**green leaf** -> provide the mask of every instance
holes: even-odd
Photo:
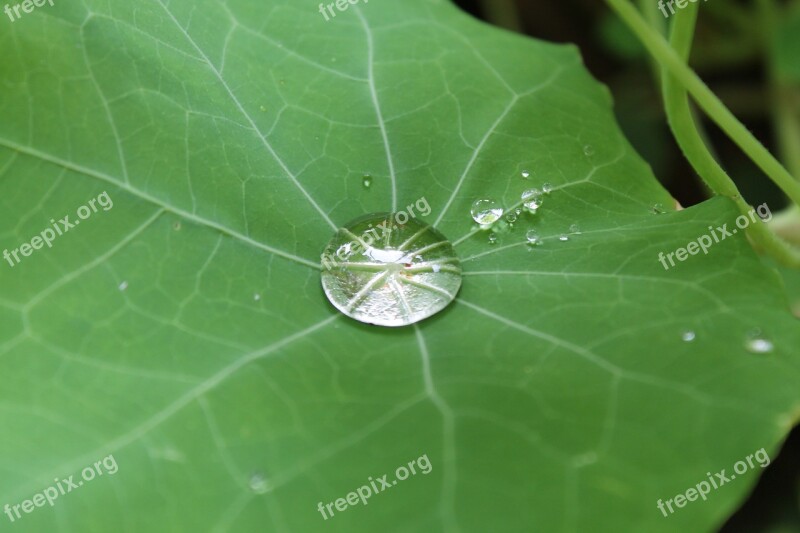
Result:
[[[656,259],[726,223],[732,229],[737,209],[720,198],[687,210],[654,216],[650,206],[672,202],[614,124],[609,93],[588,75],[574,47],[534,41],[480,24],[443,1],[362,2],[326,22],[314,1],[90,0],[47,4],[13,22],[3,20],[0,116],[0,248],[13,250],[106,191],[114,208],[98,211],[16,265],[0,264],[1,504],[16,505],[111,454],[119,466],[12,523],[16,531],[633,531],[710,530],[732,512],[758,478],[760,466],[665,518],[656,506],[764,447],[772,457],[800,411],[799,332],[775,273],[762,265],[740,232],[666,271]],[[456,243],[465,274],[460,296],[447,310],[415,326],[392,330],[357,323],[335,312],[320,289],[319,255],[337,227],[367,213],[403,209],[423,197],[433,209],[426,219]],[[523,215],[512,228],[497,226],[498,244],[473,229],[469,206],[481,196],[516,205],[523,190],[546,182],[555,187],[536,216]],[[424,455],[430,460],[430,474],[420,472],[325,520],[316,506],[334,501]],[[772,354],[747,353],[745,335],[760,327],[776,346]],[[534,227],[545,241],[529,250],[524,234]],[[684,330],[696,332],[695,342],[681,341]],[[374,176],[371,188],[362,187],[363,174]],[[580,232],[560,241],[574,223]]]

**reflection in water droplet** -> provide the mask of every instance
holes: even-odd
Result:
[[[124,281],[119,284],[118,289],[121,291],[125,291],[128,287],[128,282],[126,281]]]
[[[590,145],[585,145],[583,149],[584,154],[587,156],[592,156],[595,152],[594,148]]]
[[[526,234],[526,238],[529,244],[534,245],[538,245],[542,242],[540,237],[537,231],[530,229]]]
[[[523,204],[531,213],[535,213],[542,203],[542,196],[541,192],[537,189],[528,189],[522,193],[521,198]]]
[[[362,178],[362,185],[366,188],[370,188],[372,184],[373,180],[372,176],[368,174],[365,174]]]
[[[551,183],[547,182],[543,184],[542,189],[543,193],[548,194],[550,194],[552,192],[553,188]]]
[[[488,241],[490,245],[496,244],[498,239],[497,235],[493,232],[490,232],[488,236]]]
[[[526,170],[523,170],[521,174],[524,179],[529,179],[530,175],[530,172]]]
[[[565,234],[563,234],[559,236],[559,241],[565,242],[569,240],[569,236]]]
[[[681,335],[681,339],[685,342],[691,342],[695,340],[696,336],[695,332],[691,330],[685,330]]]
[[[760,330],[752,330],[747,336],[745,346],[748,351],[755,354],[764,354],[771,353],[774,348],[772,341],[765,337]]]
[[[662,214],[665,212],[661,203],[656,203],[651,206],[651,207],[650,211],[654,214]]]
[[[270,485],[269,480],[266,479],[263,474],[259,473],[255,473],[250,477],[249,483],[250,489],[254,492],[258,494],[264,494],[270,490]]]
[[[377,213],[358,218],[339,230],[328,244],[322,255],[322,285],[327,298],[342,313],[364,323],[393,327],[408,325],[432,316],[446,307],[455,297],[461,285],[461,267],[452,245],[440,232],[413,217],[401,225],[397,224],[395,215],[387,213]],[[421,257],[420,263],[412,261],[415,256]]]
[[[474,202],[471,209],[471,215],[474,221],[483,226],[492,224],[502,216],[504,211],[500,203],[495,200],[488,198],[479,199]]]

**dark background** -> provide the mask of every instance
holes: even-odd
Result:
[[[614,96],[617,119],[629,140],[644,159],[648,161],[657,177],[681,205],[689,207],[709,197],[707,190],[680,152],[667,126],[658,86],[647,54],[603,1],[594,0],[454,0],[466,11],[489,22],[542,40],[578,44],[588,70],[609,88]],[[774,139],[767,71],[767,32],[759,27],[754,2],[727,0],[708,0],[701,4],[691,64],[701,77],[739,119],[776,155],[779,151]],[[757,485],[745,503],[720,530],[724,533],[755,532],[785,533],[800,532],[800,429],[794,428],[779,454],[763,472]],[[752,206],[767,202],[775,212],[787,204],[783,195],[714,124],[705,119],[701,124],[718,159]],[[751,24],[741,24],[742,20],[751,20]],[[734,12],[741,14],[737,23]],[[787,2],[775,2],[784,7]]]

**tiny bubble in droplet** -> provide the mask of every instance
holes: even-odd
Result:
[[[759,354],[766,354],[771,353],[774,349],[774,345],[771,340],[765,337],[760,330],[753,330],[747,334],[745,345],[745,347],[750,353]]]
[[[250,489],[254,492],[258,494],[263,494],[269,491],[270,487],[270,482],[262,475],[264,474],[256,473],[250,477],[249,483]]]

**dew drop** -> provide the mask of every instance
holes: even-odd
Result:
[[[128,282],[126,281],[124,281],[119,284],[118,289],[121,291],[125,291],[128,287]]]
[[[542,203],[542,196],[541,192],[537,189],[528,189],[522,193],[521,198],[523,204],[531,213],[535,213]]]
[[[479,199],[474,202],[471,209],[471,215],[474,221],[482,226],[489,225],[497,221],[502,216],[504,211],[501,205],[495,200],[487,198]]]
[[[748,333],[745,344],[746,349],[751,353],[758,354],[767,354],[772,352],[774,348],[773,342],[764,336],[760,330],[754,330]]]
[[[260,106],[260,111],[265,112],[267,111],[267,108],[263,105]]]
[[[526,170],[523,170],[521,174],[522,178],[527,179],[531,178],[530,177],[530,172]]]
[[[652,205],[650,209],[651,213],[656,214],[662,214],[665,212],[662,204],[660,203],[656,203]]]
[[[583,151],[586,156],[589,157],[593,155],[594,155],[595,151],[593,147],[592,146],[587,144],[583,147]]]
[[[522,208],[518,207],[514,209],[514,211],[517,216],[521,215],[522,213]]]
[[[551,183],[547,182],[543,184],[542,189],[542,190],[544,194],[549,194],[552,192],[553,188]]]
[[[686,330],[681,333],[681,339],[685,342],[690,342],[694,341],[696,337],[696,333],[694,331],[690,330]]]
[[[370,188],[372,184],[373,180],[372,176],[368,174],[364,174],[362,178],[362,185],[366,188]]]
[[[263,474],[259,473],[254,473],[251,477],[249,481],[249,486],[251,490],[255,493],[260,494],[264,494],[270,490],[270,485],[269,481]]]
[[[256,292],[253,296],[254,301],[260,301],[261,299],[261,295],[257,293]]]
[[[570,227],[570,232],[573,234],[581,234],[579,225],[577,224],[572,224]]]
[[[492,245],[497,243],[498,239],[497,235],[493,232],[490,232],[488,236],[488,243]]]
[[[559,241],[565,242],[569,240],[569,236],[565,234],[563,234],[559,236]]]
[[[526,238],[527,242],[531,245],[538,245],[542,243],[541,238],[536,230],[529,230],[526,234]]]
[[[355,219],[339,230],[327,245],[322,255],[322,285],[326,296],[333,306],[346,315],[361,322],[390,327],[403,326],[418,322],[441,311],[453,301],[461,285],[461,269],[459,260],[452,245],[439,231],[415,218],[410,219],[402,225],[396,224],[396,217],[389,213],[375,213]],[[338,250],[347,250],[337,257]],[[414,263],[416,255],[421,259]]]
[[[506,214],[505,218],[509,225],[513,225],[517,220],[517,215],[515,211],[511,210]]]

